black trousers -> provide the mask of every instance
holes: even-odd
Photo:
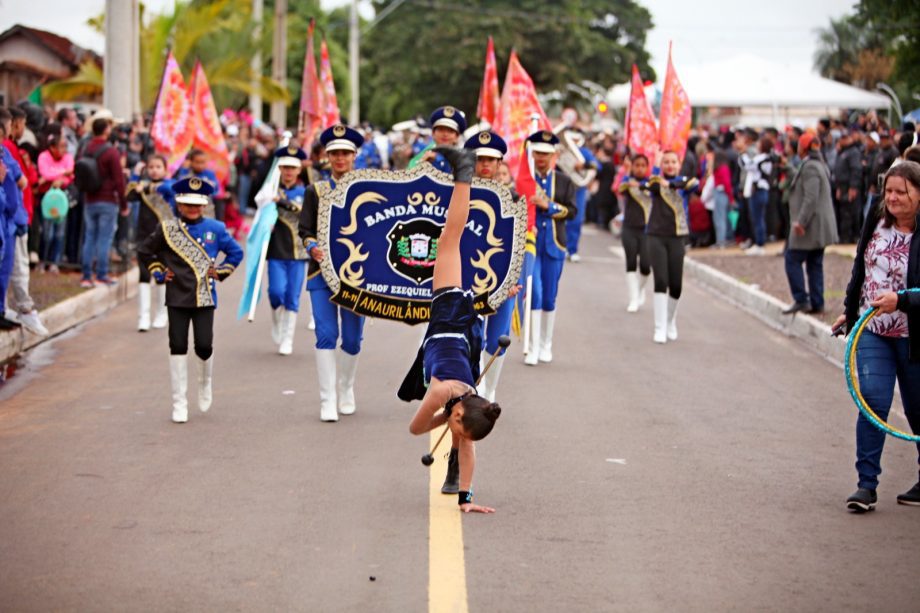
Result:
[[[168,307],[168,331],[170,351],[171,355],[186,355],[188,351],[188,338],[190,323],[193,328],[195,354],[204,361],[210,358],[213,352],[213,325],[215,308],[211,307],[196,308],[174,307]]]
[[[668,293],[673,299],[679,299],[682,291],[682,276],[686,237],[680,236],[666,236],[648,235],[649,252],[651,257],[651,265],[654,277],[654,293]]]
[[[625,252],[626,266],[626,272],[635,272],[638,268],[643,276],[651,274],[651,263],[649,254],[647,237],[643,228],[635,228],[627,226],[622,227],[621,241]]]

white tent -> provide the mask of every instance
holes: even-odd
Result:
[[[743,55],[707,64],[676,66],[678,76],[694,107],[743,107],[758,106],[778,108],[797,107],[856,108],[887,108],[890,100],[884,95],[867,91],[824,78],[812,72],[804,65],[786,65],[769,61],[755,56]],[[628,103],[630,86],[628,83],[608,89],[608,104],[614,107],[625,107]],[[663,71],[658,88],[663,87]]]

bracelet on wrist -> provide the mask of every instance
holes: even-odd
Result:
[[[472,503],[473,499],[473,495],[472,491],[458,491],[458,505],[469,504],[467,503]]]

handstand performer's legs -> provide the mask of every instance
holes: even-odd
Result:
[[[460,252],[460,241],[467,222],[469,212],[471,184],[467,183],[455,183],[448,208],[445,225],[438,240],[436,257],[433,275],[433,290],[451,286],[462,287],[462,272]]]

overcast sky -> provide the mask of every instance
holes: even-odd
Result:
[[[826,27],[831,17],[837,18],[851,11],[854,0],[709,0],[639,0],[652,12],[655,28],[648,33],[647,46],[653,58],[653,65],[662,78],[667,58],[668,41],[673,39],[675,64],[679,72],[682,65],[704,63],[745,53],[794,65],[811,65],[816,39],[814,30],[819,27]],[[102,52],[104,45],[103,38],[84,25],[87,18],[103,12],[106,0],[0,0],[0,24],[5,27],[18,23],[51,31],[70,38],[78,44]],[[173,0],[144,0],[149,10],[158,11],[173,4]],[[323,0],[323,5],[328,7],[347,4],[350,0]],[[363,14],[370,13],[370,3],[365,0],[361,2]],[[407,4],[389,18],[398,18],[398,12],[412,6]]]

